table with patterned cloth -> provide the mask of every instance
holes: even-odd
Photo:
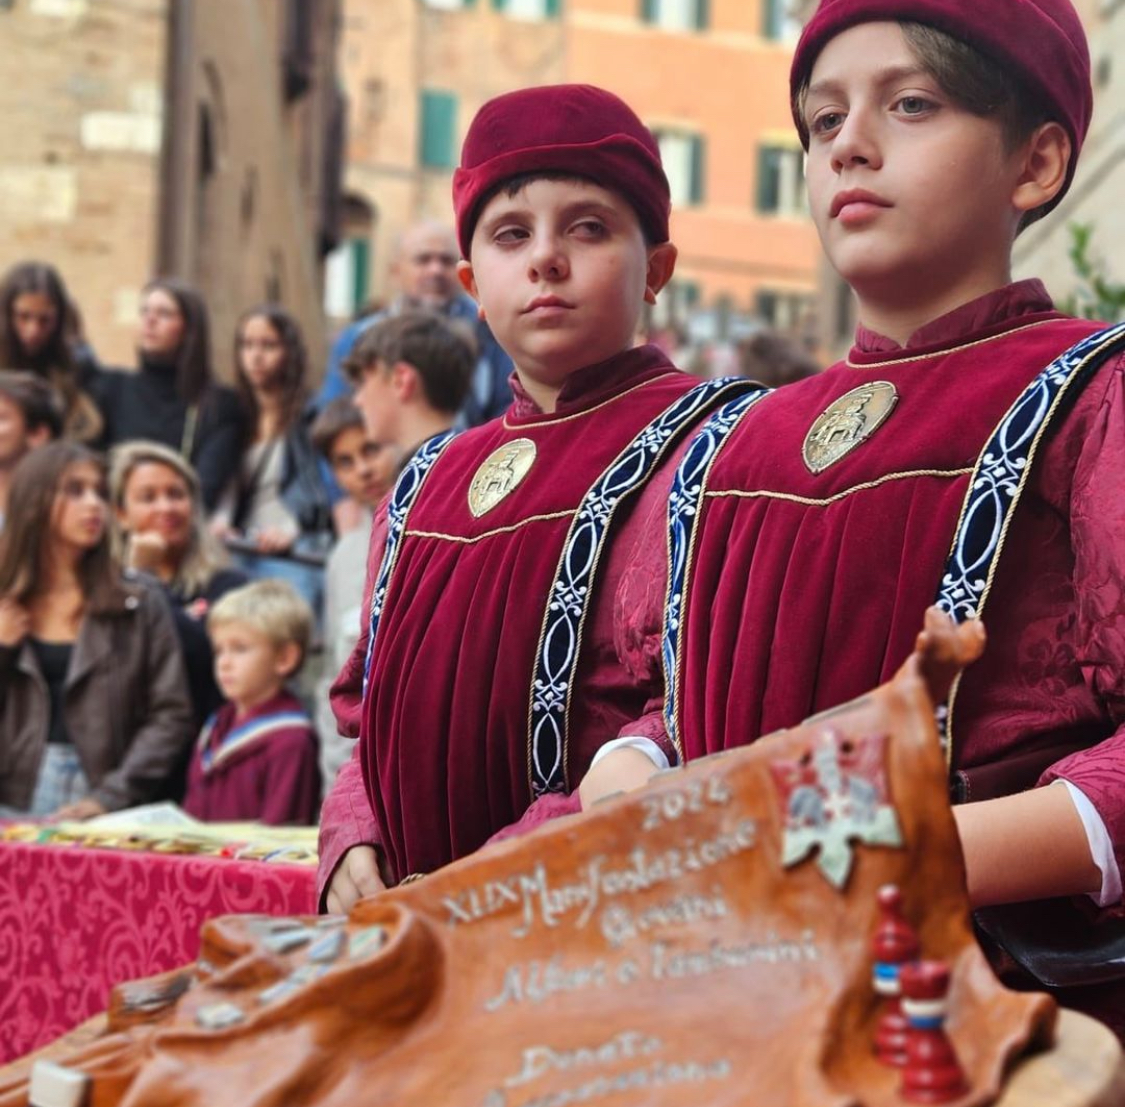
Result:
[[[42,1046],[105,1008],[113,985],[172,969],[197,959],[201,925],[209,918],[234,912],[281,915],[315,913],[315,867],[203,856],[129,852],[6,841],[0,843],[0,1065]]]

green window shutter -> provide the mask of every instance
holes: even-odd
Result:
[[[457,102],[456,96],[448,92],[429,90],[422,90],[419,144],[421,166],[435,168],[451,168],[454,164],[454,143]]]
[[[561,13],[561,0],[547,0],[546,7],[546,14],[547,18],[558,18]]]
[[[764,213],[778,212],[780,205],[779,185],[780,181],[780,161],[784,152],[774,147],[761,147],[759,150],[758,165],[757,198],[757,211]]]
[[[367,301],[369,285],[370,242],[364,238],[352,239],[350,244],[353,270],[353,310],[357,310]]]
[[[705,196],[705,148],[704,139],[700,136],[693,136],[691,142],[691,163],[690,200],[691,204],[700,204],[704,202]]]
[[[658,18],[658,12],[657,10],[658,0],[642,0],[641,11],[641,16],[643,21],[650,24],[656,23]]]
[[[762,33],[765,38],[775,40],[781,38],[782,33],[783,11],[784,0],[762,0]]]
[[[695,27],[700,30],[704,30],[708,28],[709,24],[709,0],[696,0],[695,23]]]
[[[504,11],[506,6],[505,0],[492,0],[492,6],[494,10],[499,11]]]

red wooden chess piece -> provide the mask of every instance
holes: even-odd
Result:
[[[888,884],[880,888],[877,895],[879,907],[879,921],[871,942],[871,949],[874,959],[872,981],[874,991],[887,998],[876,1024],[874,1040],[875,1054],[885,1064],[901,1068],[905,1063],[908,1022],[901,1009],[899,973],[902,966],[916,960],[919,954],[919,942],[916,934],[903,915],[903,897],[897,885]]]
[[[913,1103],[932,1104],[945,1103],[958,1098],[968,1090],[964,1072],[944,1028],[948,1005],[947,998],[950,980],[950,969],[944,961],[920,961],[902,967],[900,973],[903,1011],[909,1023],[905,1062],[900,1089],[903,1098]]]

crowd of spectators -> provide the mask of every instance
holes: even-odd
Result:
[[[212,335],[207,302],[197,290],[173,278],[155,278],[140,291],[134,367],[103,366],[83,336],[79,310],[55,267],[35,260],[17,264],[0,281],[0,816],[84,817],[152,801],[174,800],[201,817],[315,822],[316,804],[352,751],[353,740],[341,735],[328,692],[359,636],[369,538],[376,507],[419,445],[436,433],[485,421],[507,408],[512,365],[456,279],[457,246],[451,230],[427,221],[405,231],[397,243],[393,272],[400,292],[343,328],[328,351],[309,351],[296,317],[279,304],[248,307],[229,339]],[[268,744],[272,783],[254,774]],[[231,349],[230,366],[213,365],[214,350]],[[250,664],[249,693],[231,672]],[[747,376],[763,371],[746,349]],[[780,361],[772,348],[759,363]]]
[[[78,308],[54,266],[35,261],[18,264],[0,280],[0,818],[85,818],[162,799],[178,802],[198,818],[314,824],[322,791],[350,750],[327,707],[327,687],[358,636],[368,537],[374,510],[415,448],[435,431],[479,421],[506,405],[509,364],[467,310],[453,280],[452,235],[426,224],[402,236],[396,268],[403,289],[392,308],[355,322],[330,351],[309,351],[295,316],[276,303],[249,307],[228,342],[212,334],[207,303],[199,291],[176,279],[156,278],[141,290],[133,367],[103,366],[82,335]],[[213,365],[213,350],[233,349],[230,367]],[[331,386],[313,394],[331,355]]]

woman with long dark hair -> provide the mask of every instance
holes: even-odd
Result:
[[[218,533],[241,541],[240,564],[253,578],[287,577],[319,611],[322,571],[294,561],[290,554],[303,560],[326,556],[333,539],[330,501],[322,479],[319,461],[308,434],[307,354],[299,326],[294,317],[277,305],[260,305],[243,314],[236,329],[234,354],[237,389],[244,408],[247,431],[241,463],[226,492],[213,522]]]
[[[97,390],[98,367],[88,348],[78,343],[72,332],[75,310],[60,275],[53,266],[28,260],[11,268],[0,282],[0,368],[29,371],[47,381],[57,392],[64,409],[64,435],[78,441],[95,442],[103,433],[103,417],[91,393]]]
[[[239,459],[243,423],[240,405],[232,390],[216,384],[212,369],[208,310],[202,296],[188,284],[168,278],[158,278],[142,289],[138,341],[138,372],[105,372],[102,400],[107,425],[105,439],[107,447],[136,438],[160,442],[176,450],[193,465],[198,473],[205,507],[212,510]]]
[[[30,453],[18,467],[10,489],[8,522],[0,540],[0,812],[82,818],[160,798],[194,733],[182,659],[170,611],[159,591],[121,573],[110,552],[104,463],[95,454],[75,443],[57,442]]]

